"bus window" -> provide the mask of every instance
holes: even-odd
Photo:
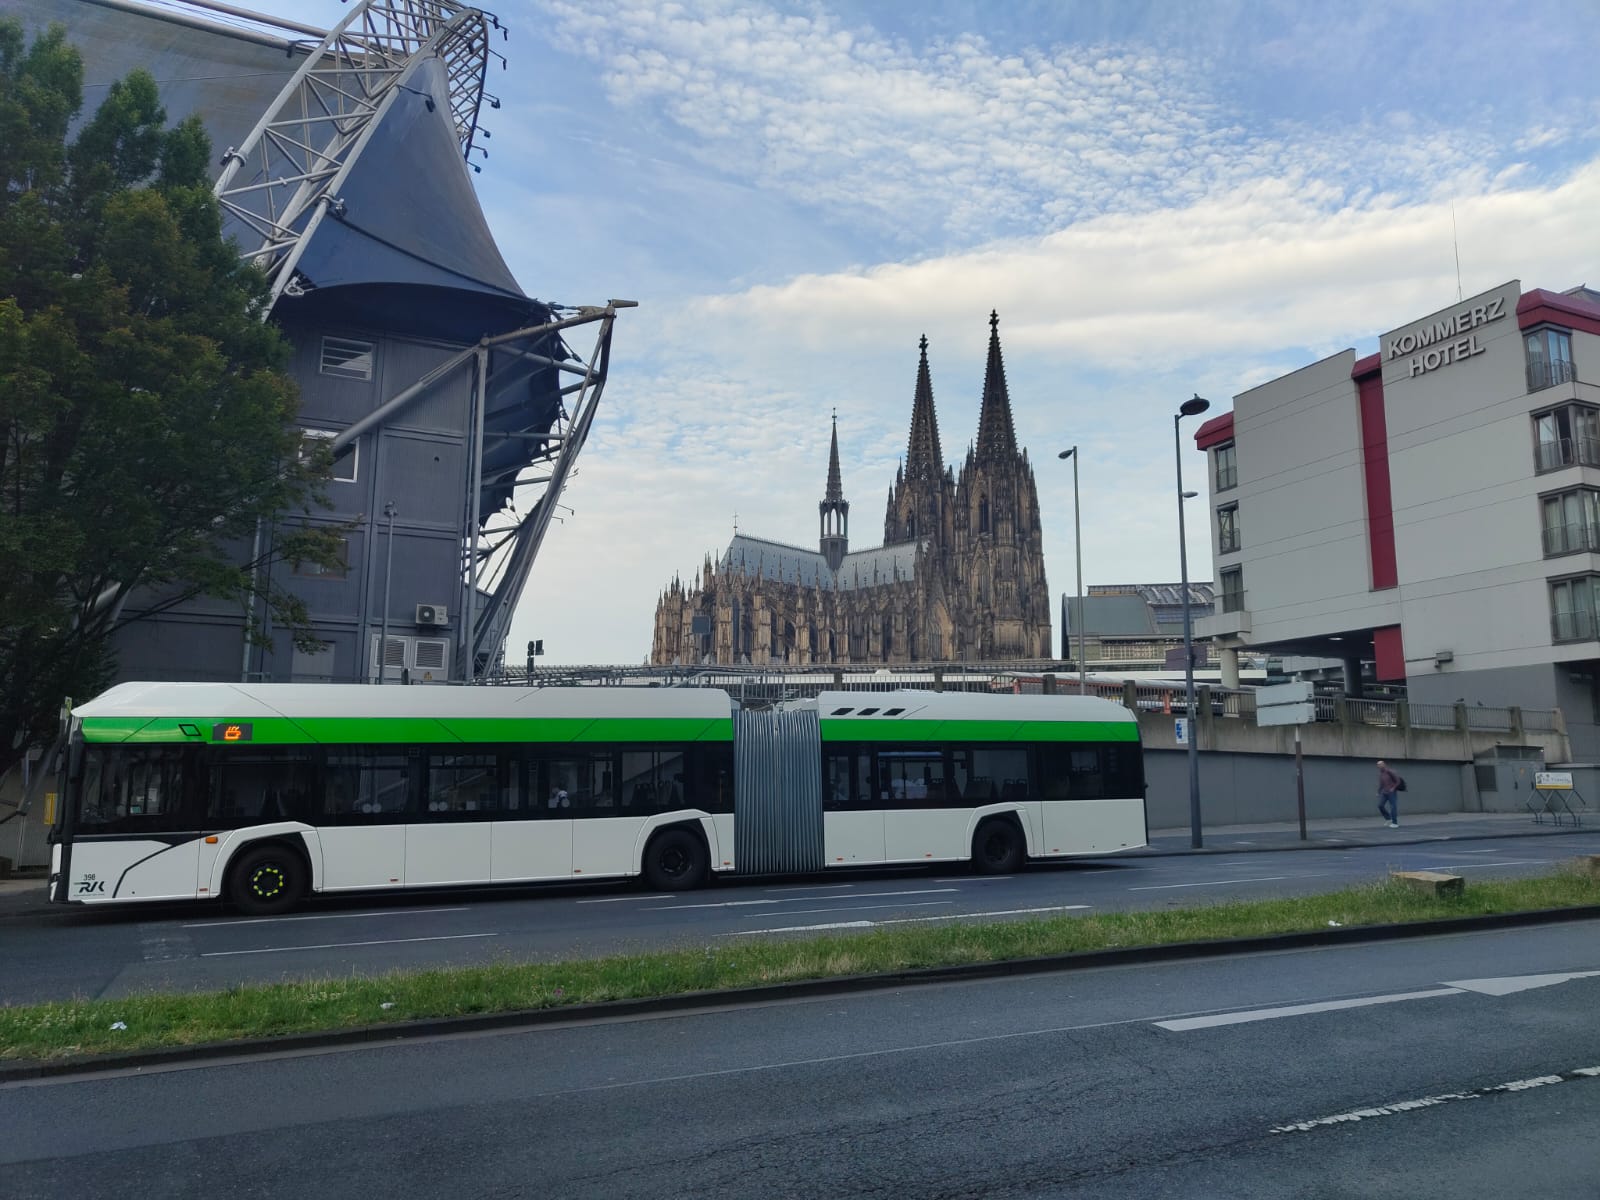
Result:
[[[680,750],[638,750],[623,752],[621,756],[622,808],[634,813],[651,813],[675,810],[684,806],[684,756]]]
[[[1043,798],[1049,800],[1067,800],[1098,799],[1105,795],[1101,745],[1049,745],[1039,748]]]
[[[612,790],[612,755],[604,752],[587,754],[580,754],[545,760],[541,765],[544,781],[541,786],[544,794],[543,809],[547,815],[577,816],[577,810],[587,811],[594,815],[605,815],[616,808]]]
[[[514,812],[520,808],[520,790],[516,773],[510,769],[514,764],[495,753],[460,753],[453,749],[431,752],[427,759],[427,772],[422,811],[430,814],[469,818],[476,813],[491,816],[504,812]]]
[[[303,758],[291,758],[286,755],[239,754],[230,750],[219,750],[211,753],[209,762],[206,828],[227,829],[285,820],[309,820],[309,800],[312,794],[312,765]]]
[[[146,832],[192,828],[198,824],[188,801],[193,774],[191,753],[180,747],[153,747],[89,746],[84,751],[77,800],[77,825],[80,830],[98,832]]]
[[[877,756],[879,802],[885,806],[924,807],[941,805],[947,799],[944,758],[941,750],[920,748],[903,750],[880,750]]]
[[[405,753],[382,750],[369,752],[334,751],[328,754],[325,791],[326,812],[331,820],[346,822],[378,820],[404,814],[408,810],[410,793],[408,757]]]

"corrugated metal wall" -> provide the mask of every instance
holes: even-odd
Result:
[[[818,713],[804,710],[784,712],[740,712],[735,715],[736,782],[736,860],[740,873],[801,872],[820,871],[824,865],[820,732]]]

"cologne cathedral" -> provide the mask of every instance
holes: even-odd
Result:
[[[932,662],[985,662],[1050,658],[1052,639],[1036,484],[1026,451],[1016,445],[996,316],[993,312],[976,442],[970,445],[958,476],[943,460],[924,336],[921,341],[907,452],[888,496],[882,545],[852,552],[849,545],[849,502],[844,498],[835,419],[816,550],[737,533],[715,564],[708,555],[692,588],[675,579],[658,601],[651,654],[654,664],[870,664]]]

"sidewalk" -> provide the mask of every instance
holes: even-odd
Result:
[[[1538,824],[1529,813],[1453,813],[1404,815],[1399,828],[1389,828],[1378,816],[1307,820],[1305,841],[1301,841],[1298,821],[1203,827],[1202,849],[1192,850],[1189,827],[1150,829],[1148,848],[1129,852],[1131,856],[1159,856],[1198,853],[1236,853],[1301,849],[1403,845],[1445,841],[1600,833],[1600,818],[1576,827],[1571,817],[1563,817],[1563,823],[1556,826],[1548,815]]]

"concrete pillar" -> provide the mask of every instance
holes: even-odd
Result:
[[[1220,653],[1221,686],[1231,690],[1239,688],[1239,657],[1237,649],[1229,648],[1223,648]]]
[[[937,693],[942,693],[944,689],[944,679],[943,668],[936,666],[933,671],[933,678],[932,689]]]
[[[1125,680],[1123,686],[1123,705],[1131,711],[1137,712],[1138,708],[1135,683],[1131,680]]]
[[[1363,694],[1361,668],[1361,663],[1359,657],[1346,657],[1343,662],[1344,686],[1345,695],[1352,698],[1361,698]]]
[[[1042,676],[1042,693],[1046,695],[1052,695],[1056,694],[1056,678],[1054,674],[1047,673]]]

